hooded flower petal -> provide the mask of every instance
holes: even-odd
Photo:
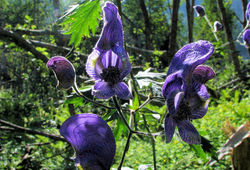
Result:
[[[107,99],[111,97],[115,94],[115,92],[111,86],[106,82],[102,81],[98,82],[96,82],[94,86],[94,89],[92,90],[92,94],[96,96],[97,98],[102,99]]]
[[[183,120],[183,121],[177,123],[177,128],[178,126],[179,133],[183,141],[190,144],[200,144],[201,140],[200,136],[198,132],[192,124],[187,120]]]
[[[114,137],[110,128],[104,120],[98,116],[94,114],[87,114],[83,114],[75,115],[66,120],[62,125],[60,129],[61,136],[62,134],[65,138],[74,148],[76,152],[76,161],[80,163],[83,168],[92,168],[94,167],[102,169],[108,169],[111,167],[113,159],[115,154],[116,146]]]
[[[124,100],[127,100],[132,98],[132,96],[127,85],[123,82],[119,82],[121,83],[115,84],[113,89],[114,89],[116,95],[120,98]]]
[[[170,65],[167,75],[169,75],[174,72],[181,70],[183,70],[183,77],[185,81],[185,83],[190,83],[190,82],[192,75],[193,70],[199,65],[205,62],[212,54],[214,50],[214,46],[209,42],[204,40],[199,40],[199,41],[192,43],[186,45],[177,52],[174,57]]]
[[[56,77],[58,81],[57,88],[60,89],[68,89],[72,87],[75,82],[75,71],[74,67],[71,63],[70,61],[69,61],[65,58],[61,56],[54,56],[56,57],[52,57],[47,63],[47,67],[52,70],[55,74]]]
[[[176,123],[174,119],[169,115],[171,114],[168,114],[165,119],[165,124],[164,128],[165,126],[166,141],[168,143],[172,140],[174,133],[176,125]]]
[[[243,39],[244,43],[247,48],[250,48],[250,29],[247,29],[243,34]]]
[[[110,2],[106,2],[103,8],[104,14],[104,26],[101,35],[100,39],[98,41],[96,46],[98,49],[107,50],[111,48],[116,45],[123,46],[123,35],[121,18],[118,12],[118,10],[117,8],[114,4]]]
[[[196,12],[198,16],[199,17],[203,17],[205,15],[205,11],[204,7],[200,5],[195,5],[197,6],[193,6],[193,7]]]

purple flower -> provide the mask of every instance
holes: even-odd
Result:
[[[75,115],[66,120],[62,125],[60,129],[60,134],[72,145],[76,152],[76,157],[75,161],[81,165],[83,169],[104,170],[109,170],[112,164],[115,155],[116,147],[115,141],[114,137],[110,128],[107,124],[102,118],[97,115],[84,113],[85,114],[81,114]]]
[[[65,57],[60,56],[56,56],[49,59],[49,61],[47,63],[47,67],[53,71],[58,81],[57,86],[58,89],[68,89],[72,87],[75,82],[75,71],[74,67],[71,63],[71,62],[66,59]]]
[[[219,21],[215,21],[214,24],[214,30],[215,32],[223,30],[223,26]]]
[[[250,29],[247,29],[243,34],[243,39],[244,43],[247,48],[250,48]]]
[[[202,65],[209,57],[213,52],[214,48],[212,44],[207,41],[201,40],[196,42],[192,43],[186,45],[177,52],[174,57],[170,65],[165,82],[162,89],[162,93],[166,101],[167,106],[169,111],[165,119],[165,130],[167,141],[167,143],[171,141],[175,130],[176,125],[178,127],[179,133],[183,141],[192,144],[199,144],[201,140],[198,132],[192,124],[190,120],[202,118],[206,114],[208,107],[208,101],[209,95],[206,88],[205,84],[208,80],[212,79],[215,75],[214,71],[208,66]]]
[[[245,14],[247,22],[248,21],[250,21],[250,2],[248,2],[247,8]]]
[[[131,66],[128,55],[123,46],[123,32],[121,18],[119,14],[116,6],[112,3],[106,2],[103,8],[104,14],[104,24],[101,35],[92,53],[88,57],[86,65],[86,70],[89,76],[93,78],[96,81],[92,91],[92,94],[101,99],[107,99],[115,95],[122,99],[126,99],[133,98],[126,84],[122,82],[125,77],[129,74],[131,70]]]
[[[197,6],[193,6],[193,7],[196,12],[198,16],[199,17],[203,17],[205,15],[205,11],[204,7],[200,5],[195,5]]]

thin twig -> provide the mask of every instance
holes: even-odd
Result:
[[[130,131],[128,136],[125,148],[123,154],[122,158],[119,165],[118,170],[121,170],[121,168],[125,158],[125,156],[129,148],[130,140],[132,136],[132,132]]]
[[[96,105],[97,106],[103,107],[107,109],[115,109],[115,108],[104,105],[95,101],[90,99],[82,94],[79,90],[76,84],[76,81],[73,86],[73,88],[78,95],[87,101],[92,103]]]
[[[136,112],[144,107],[144,106],[152,101],[153,97],[152,95],[149,95],[146,101],[137,108],[134,112]]]
[[[219,40],[214,30],[212,25],[207,16],[206,14],[204,17],[211,29],[211,30],[213,33],[216,40],[216,41],[220,41]]]
[[[9,122],[4,120],[0,119],[0,123],[10,127],[14,128],[15,131],[18,131],[30,134],[39,135],[43,136],[48,137],[55,140],[66,141],[64,138],[58,135],[48,133],[35,130],[33,130],[29,128],[25,128],[15,124]],[[13,131],[13,129],[9,128],[8,128],[4,130],[9,130]]]
[[[155,141],[152,135],[151,136],[151,141],[153,154],[153,158],[154,170],[156,170],[157,169],[156,164],[156,158],[155,145]],[[149,134],[151,134],[151,132],[148,126],[146,118],[144,114],[142,114],[143,120],[144,120],[144,124]]]

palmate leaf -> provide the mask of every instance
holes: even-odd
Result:
[[[69,30],[63,34],[72,34],[70,40],[69,45],[73,44],[76,46],[75,47],[79,45],[81,41],[82,36],[90,37],[90,33],[89,31],[90,29],[93,35],[94,35],[96,31],[96,29],[98,25],[98,21],[100,18],[100,14],[101,10],[100,5],[100,0],[86,0],[84,3],[78,6],[74,9],[72,14],[68,16],[67,17],[61,24],[64,25],[68,25],[69,23]]]

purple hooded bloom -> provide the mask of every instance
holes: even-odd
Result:
[[[118,12],[117,8],[114,4],[110,2],[106,2],[103,8],[104,14],[104,24],[101,35],[93,51],[89,56],[86,65],[86,70],[89,76],[95,80],[95,84],[92,91],[92,94],[101,99],[107,99],[115,95],[122,99],[128,99],[132,97],[127,85],[121,81],[131,72],[131,66],[128,55],[123,46],[123,32],[121,18]]]
[[[250,2],[248,2],[246,12],[245,13],[246,19],[249,23],[250,19]]]
[[[82,114],[75,115],[66,120],[62,125],[60,129],[60,134],[72,145],[76,152],[76,157],[75,161],[81,165],[83,169],[94,170],[109,170],[112,164],[115,155],[116,147],[115,141],[114,137],[110,128],[107,124],[102,118],[95,114],[89,114],[86,113]]]
[[[215,32],[223,30],[223,26],[219,21],[215,21],[214,24],[214,30]]]
[[[199,17],[203,17],[205,15],[205,11],[204,7],[200,5],[195,5],[197,6],[193,6],[193,7],[196,12],[198,16]]]
[[[247,48],[250,48],[250,29],[247,29],[243,34],[243,39],[244,43]]]
[[[166,101],[167,106],[169,111],[165,119],[165,130],[167,141],[167,143],[171,141],[176,127],[177,125],[179,132],[179,134],[183,141],[192,144],[199,144],[201,140],[200,136],[198,132],[192,124],[190,120],[202,118],[206,114],[208,107],[208,103],[209,95],[206,88],[205,84],[208,80],[212,79],[215,75],[213,69],[208,66],[202,65],[209,57],[213,53],[214,49],[213,45],[207,41],[201,40],[196,42],[192,43],[186,45],[177,52],[174,57],[170,65],[165,82],[162,89],[162,93]]]
[[[75,82],[75,71],[74,67],[71,63],[71,62],[66,59],[65,57],[60,56],[56,56],[49,59],[49,61],[47,63],[47,67],[54,72],[55,75],[58,81],[57,86],[58,89],[68,89],[72,87]]]

